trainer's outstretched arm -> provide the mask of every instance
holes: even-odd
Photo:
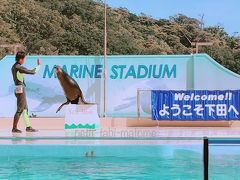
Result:
[[[31,70],[30,70],[23,66],[19,65],[16,66],[16,69],[20,72],[18,73],[25,74],[34,74],[38,72],[40,70],[42,62],[39,58],[37,61],[37,67]]]
[[[19,73],[24,74],[35,74],[36,72],[36,68],[35,68],[31,70],[28,69],[23,66],[19,65],[16,66],[17,71],[19,71]]]

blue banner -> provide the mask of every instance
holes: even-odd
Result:
[[[240,120],[240,90],[212,91],[204,90],[189,90],[187,91],[152,91],[151,97],[152,105],[152,119],[155,120]]]

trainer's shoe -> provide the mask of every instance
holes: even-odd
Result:
[[[12,133],[22,133],[22,131],[16,128],[13,128],[12,131]]]
[[[37,132],[39,130],[33,129],[31,126],[26,128],[26,132]]]

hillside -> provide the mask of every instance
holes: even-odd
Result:
[[[25,50],[32,54],[47,54],[86,55],[98,55],[103,54],[103,50],[104,8],[102,3],[91,0],[1,0],[0,9],[0,43],[20,43],[24,46]],[[240,40],[238,36],[231,36],[226,33],[222,27],[218,26],[201,28],[202,24],[199,20],[179,14],[167,19],[154,19],[143,14],[139,16],[131,13],[126,9],[113,9],[108,7],[108,55],[127,54],[188,54],[192,52],[191,46],[187,39],[194,41],[210,41],[214,43],[213,46],[200,48],[200,52],[207,53],[224,66],[240,74]],[[0,58],[9,52],[7,49],[0,49]]]

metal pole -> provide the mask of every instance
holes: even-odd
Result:
[[[18,54],[17,53],[17,46],[14,46],[14,55]]]
[[[138,121],[140,118],[140,91],[138,87],[137,89],[137,113]]]
[[[198,47],[199,49],[198,43],[196,43],[196,54],[198,54]]]
[[[106,66],[107,50],[107,11],[106,0],[104,2],[104,115],[102,116],[106,117],[106,75],[107,77],[106,73],[107,74],[106,70]]]
[[[199,46],[210,46],[214,44],[210,42],[191,42],[192,49],[193,48],[197,49],[196,50],[195,54],[198,54],[199,48]],[[193,53],[194,55],[194,52]]]
[[[208,172],[209,156],[209,145],[208,138],[206,137],[204,137],[203,144],[203,156],[204,172],[204,180],[208,180]]]
[[[195,54],[192,54],[192,75],[191,73],[192,77],[191,75],[192,79],[191,90],[194,90],[195,86]]]

